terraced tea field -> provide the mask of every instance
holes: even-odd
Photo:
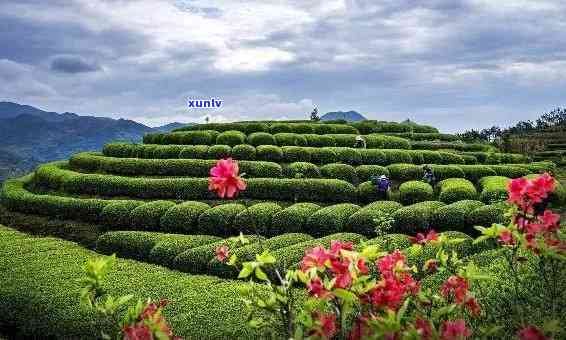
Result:
[[[465,144],[453,135],[439,133],[434,127],[390,122],[328,123],[260,121],[190,126],[171,133],[145,135],[143,144],[109,143],[99,152],[82,152],[65,161],[44,164],[25,177],[5,181],[1,191],[0,228],[0,263],[3,275],[12,279],[0,289],[0,304],[5,312],[0,317],[2,327],[19,337],[93,338],[104,325],[96,316],[79,308],[79,284],[84,260],[97,254],[118,254],[117,267],[110,275],[107,290],[117,295],[131,293],[139,297],[167,298],[171,303],[164,312],[176,333],[188,339],[265,338],[266,334],[246,328],[243,302],[236,291],[247,282],[238,279],[235,269],[215,259],[214,250],[226,242],[240,261],[250,260],[267,248],[274,255],[279,269],[295,268],[307,250],[319,245],[329,247],[331,240],[352,241],[356,246],[375,245],[385,251],[400,249],[406,252],[411,264],[420,264],[433,250],[425,247],[422,254],[411,254],[409,236],[433,229],[447,236],[464,240],[451,248],[465,261],[472,262],[497,276],[487,287],[501,287],[501,295],[510,294],[508,273],[501,270],[502,260],[487,242],[472,244],[476,225],[485,226],[506,221],[507,184],[512,179],[547,172],[557,174],[561,180],[550,200],[551,206],[563,210],[566,203],[565,171],[549,161],[533,162],[525,155],[502,153],[488,144]],[[219,158],[236,159],[248,187],[234,199],[219,199],[208,187],[209,172]],[[384,200],[380,198],[370,178],[385,175],[393,182]],[[423,181],[423,165],[430,165],[437,179],[432,185]],[[234,243],[229,237],[246,234],[251,242],[246,245]],[[492,320],[504,320],[505,308],[492,308]],[[366,148],[354,148],[357,135],[363,135],[367,143]],[[439,286],[434,276],[423,281],[424,286]],[[485,302],[488,307],[502,296],[490,295]],[[385,227],[378,222],[385,214],[392,222]]]

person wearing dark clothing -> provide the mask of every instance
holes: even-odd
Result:
[[[355,142],[354,147],[357,148],[361,148],[365,149],[366,147],[366,142],[363,136],[359,135],[358,134],[355,138]]]
[[[390,187],[390,180],[384,175],[383,175],[379,177],[375,176],[372,176],[371,179],[372,184],[376,186],[377,195],[379,200],[385,200],[387,199],[387,195]]]
[[[430,166],[426,165],[423,168],[424,172],[423,181],[424,181],[432,186],[434,186],[435,185],[437,180],[435,175]]]

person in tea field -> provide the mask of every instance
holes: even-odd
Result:
[[[355,142],[354,147],[356,148],[360,148],[365,149],[366,147],[366,142],[363,136],[359,135],[358,134],[355,138]]]
[[[436,184],[437,180],[437,179],[430,165],[427,165],[423,166],[424,175],[423,177],[423,181],[433,186]]]
[[[377,193],[380,200],[386,200],[387,198],[387,194],[389,190],[390,186],[390,181],[387,176],[383,175],[382,175],[378,177],[373,175],[370,179],[372,183],[376,188]]]

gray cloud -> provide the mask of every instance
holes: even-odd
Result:
[[[69,73],[71,74],[89,72],[93,72],[101,70],[101,66],[95,62],[89,61],[80,56],[72,55],[57,55],[51,59],[49,66],[51,70],[64,73]]]
[[[2,90],[2,100],[14,100],[59,111],[72,111],[111,116],[117,111],[122,116],[156,124],[179,120],[199,120],[209,112],[186,111],[183,106],[187,96],[221,97],[225,102],[223,110],[213,113],[220,120],[288,117],[299,118],[315,103],[323,111],[356,109],[372,118],[399,120],[407,118],[437,126],[446,131],[497,124],[508,125],[519,119],[531,119],[554,106],[565,105],[563,94],[566,83],[566,38],[562,16],[566,11],[566,4],[555,1],[502,0],[495,2],[482,0],[374,1],[370,0],[265,2],[251,0],[236,4],[230,1],[99,1],[94,5],[86,0],[47,2],[7,0],[0,5],[0,78],[18,86]],[[82,73],[81,77],[61,77],[61,72]]]

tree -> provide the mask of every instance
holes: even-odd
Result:
[[[315,107],[313,111],[312,111],[310,115],[310,119],[313,121],[319,121],[320,119],[318,111],[319,110]]]

